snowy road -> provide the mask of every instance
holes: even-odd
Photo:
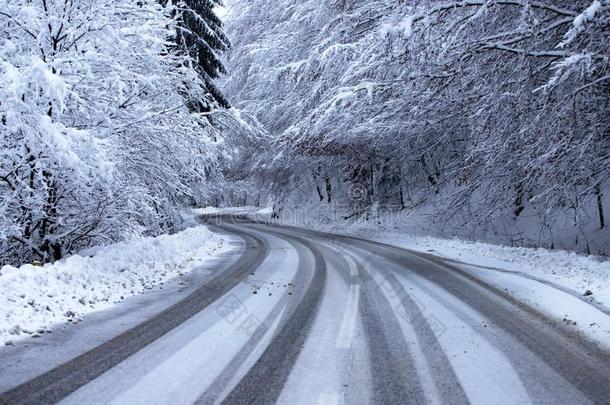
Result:
[[[49,403],[181,404],[186,403],[266,404],[275,402],[287,404],[436,403],[610,403],[610,355],[562,326],[472,275],[430,256],[362,239],[330,235],[300,229],[209,218],[221,230],[243,240],[230,263],[182,299],[97,346],[35,378],[17,382],[10,388],[0,384],[0,404]],[[21,366],[0,368],[0,381]],[[52,343],[38,351],[54,351]]]

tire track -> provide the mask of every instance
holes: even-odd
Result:
[[[360,240],[356,243],[377,255],[384,257],[405,269],[420,276],[453,295],[472,308],[491,320],[508,334],[513,336],[524,347],[534,353],[557,373],[594,403],[608,404],[610,396],[610,354],[569,333],[542,314],[509,296],[496,288],[487,284],[470,274],[441,262],[432,261],[429,257],[421,257],[403,249],[374,242]],[[386,254],[371,249],[371,244],[379,247]],[[504,353],[510,358],[510,353]]]
[[[336,241],[339,245],[357,247],[370,256],[375,256],[395,264],[408,273],[416,274],[456,297],[467,306],[482,314],[518,342],[522,350],[530,351],[555,372],[594,403],[610,404],[610,354],[597,346],[592,342],[552,320],[543,314],[495,287],[488,284],[471,274],[429,255],[357,237],[352,237],[271,224],[273,228],[289,229],[294,233],[307,237],[316,236],[326,241]],[[501,345],[497,347],[511,360],[514,354]],[[395,274],[402,274],[395,269]],[[528,366],[535,367],[535,363]]]
[[[282,318],[279,323],[280,327],[289,319],[296,307],[293,300],[289,301],[289,296],[287,292],[284,292],[281,298],[271,311],[252,334],[244,346],[235,356],[225,368],[215,379],[201,396],[197,399],[196,404],[201,405],[215,403],[219,400],[229,384],[239,371],[242,365],[255,350],[264,337],[270,325],[274,323],[278,316],[283,313]],[[306,264],[307,258],[299,243],[291,239],[287,240],[295,249],[299,257],[299,266],[292,284],[296,285],[304,285],[308,281]],[[220,228],[230,233],[232,228],[223,228],[221,225]],[[265,233],[271,233],[266,230]]]
[[[299,237],[280,235],[285,239],[289,238],[295,241],[314,255],[314,272],[310,284],[296,307],[288,319],[274,336],[266,349],[252,367],[221,403],[231,405],[238,404],[268,404],[276,402],[302,349],[319,309],[326,284],[326,264],[322,255],[312,243]],[[264,232],[275,233],[268,230]]]
[[[395,276],[392,269],[382,275],[392,289],[398,302],[392,309],[397,315],[402,317],[412,328],[415,336],[410,337],[418,341],[417,350],[421,350],[424,360],[431,371],[434,386],[443,403],[450,404],[461,404],[468,403],[468,399],[445,353],[442,349],[437,337],[428,320],[417,303],[405,289]],[[367,283],[374,284],[378,294],[383,294],[380,286],[376,286],[377,282],[369,274]],[[357,256],[370,255],[370,251],[352,248]],[[383,268],[383,263],[372,263],[378,268]]]
[[[371,361],[370,365],[372,380],[372,400],[378,404],[391,404],[404,402],[417,403],[424,403],[426,398],[421,385],[417,378],[418,374],[414,367],[414,362],[405,341],[395,313],[392,307],[369,274],[361,268],[357,276],[351,276],[348,262],[344,260],[346,271],[340,273],[341,278],[349,285],[359,285],[359,300],[358,311],[361,317]],[[354,249],[346,246],[338,247],[330,240],[318,241],[316,237],[313,242],[320,245],[320,250],[326,255],[346,256],[345,250]],[[278,232],[286,236],[295,237],[295,231],[282,229]]]

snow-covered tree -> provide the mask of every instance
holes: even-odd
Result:
[[[154,233],[171,229],[178,216],[178,205],[195,198],[192,185],[201,182],[213,163],[212,140],[206,121],[190,113],[185,100],[190,97],[204,99],[206,92],[197,73],[168,40],[175,31],[172,5],[164,7],[152,0],[70,0],[0,0],[0,261],[16,263],[34,260],[49,261],[92,244],[121,238],[130,233]]]
[[[223,5],[223,0],[182,0],[178,5],[177,44],[187,52],[191,59],[191,63],[196,67],[206,86],[216,102],[223,108],[230,108],[230,103],[214,83],[214,79],[227,72],[220,58],[220,53],[227,51],[230,47],[230,42],[223,29],[223,23],[215,13],[215,8]]]

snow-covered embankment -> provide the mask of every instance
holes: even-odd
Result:
[[[0,268],[0,344],[9,344],[14,340],[29,336],[37,336],[56,324],[71,322],[88,313],[109,307],[129,296],[139,294],[170,279],[189,271],[224,250],[228,244],[222,236],[213,233],[204,226],[196,226],[175,234],[134,240],[98,248],[91,257],[83,253],[68,257],[60,261],[40,267],[25,265],[18,268],[7,266]]]

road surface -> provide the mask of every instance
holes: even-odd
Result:
[[[137,404],[268,404],[272,403],[295,404],[517,403],[610,404],[610,354],[495,287],[432,256],[362,239],[239,220],[207,217],[212,226],[239,239],[234,258],[187,294],[158,312],[139,319],[133,326],[39,375],[20,382],[16,370],[28,366],[11,357],[11,366],[0,367],[0,380],[17,380],[10,386],[0,384],[0,404],[91,403]],[[59,349],[50,344],[38,349],[41,354]]]

